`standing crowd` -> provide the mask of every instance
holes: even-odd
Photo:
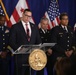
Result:
[[[0,75],[11,75],[10,69],[11,67],[10,68],[11,57],[11,53],[9,49],[8,48],[9,45],[14,51],[18,49],[21,45],[37,45],[43,43],[56,43],[51,49],[51,47],[47,49],[46,53],[47,57],[47,63],[45,67],[47,71],[47,75],[75,75],[72,73],[75,73],[76,75],[75,71],[76,67],[76,58],[75,60],[76,54],[76,29],[74,32],[73,30],[69,24],[69,18],[67,13],[62,13],[59,18],[60,18],[60,24],[56,26],[49,30],[48,28],[48,24],[49,22],[47,18],[43,17],[40,22],[41,28],[38,28],[37,25],[34,24],[30,22],[31,16],[32,18],[32,13],[29,9],[25,9],[22,15],[22,16],[16,24],[12,25],[11,29],[10,27],[9,29],[6,25],[5,27],[5,17],[4,15],[0,15]],[[20,55],[17,59],[18,59],[18,64],[16,64],[16,59],[14,61],[15,67],[14,71],[14,75],[30,75],[29,70],[29,66],[27,66],[23,68],[22,66],[22,62],[21,61],[23,57],[27,63],[29,55],[28,55],[21,57]],[[37,71],[36,75],[45,75],[44,73],[44,69],[40,70],[42,71]],[[34,71],[33,74],[31,75],[34,75]],[[18,68],[18,69],[16,68],[17,66]]]

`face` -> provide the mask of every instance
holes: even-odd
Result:
[[[0,20],[0,24],[1,26],[5,24],[5,17],[1,17]]]
[[[27,10],[24,14],[23,12],[22,19],[25,23],[29,22],[32,16],[32,13],[28,11]]]
[[[48,29],[48,20],[42,20],[41,24],[41,28],[45,30]]]
[[[69,21],[68,18],[68,16],[63,16],[61,20],[60,21],[61,24],[65,26],[67,26]]]

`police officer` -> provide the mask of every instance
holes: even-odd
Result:
[[[55,62],[57,60],[61,59],[62,57],[66,57],[71,58],[73,54],[74,50],[75,42],[75,38],[74,33],[72,29],[68,24],[69,21],[67,13],[62,13],[60,16],[60,25],[53,28],[52,31],[51,42],[53,42],[57,44],[52,48],[53,50],[53,61]]]
[[[39,32],[41,37],[42,43],[50,43],[51,32],[52,31],[48,29],[48,19],[44,17],[43,17],[40,22],[41,28],[40,27]]]
[[[8,67],[9,63],[8,59],[9,60],[10,59],[6,56],[8,56],[8,50],[7,49],[9,37],[9,28],[4,25],[5,23],[5,16],[0,14],[0,75],[8,75],[9,74],[8,71],[9,65]]]
[[[43,17],[42,16],[40,23],[41,28],[39,30],[40,35],[42,43],[51,43],[50,38],[51,40],[51,31],[52,30],[48,29],[48,22],[49,22],[47,18]],[[49,48],[45,48],[48,50],[46,51],[47,57],[47,65],[46,66],[48,75],[50,75],[49,72],[51,72],[51,67],[48,66],[53,64],[51,64],[51,60],[52,50]],[[43,70],[39,72],[38,73],[37,75],[45,75]]]

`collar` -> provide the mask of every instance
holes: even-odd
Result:
[[[31,24],[29,22],[25,23],[24,21],[21,21],[23,25],[29,24],[27,25]]]
[[[67,26],[61,25],[61,26],[64,30],[64,26],[67,32],[68,32]]]
[[[45,34],[45,31],[48,31],[41,28],[41,29]]]
[[[62,28],[65,28],[63,27],[67,28],[67,26],[61,25]]]

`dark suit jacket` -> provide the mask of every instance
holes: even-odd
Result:
[[[70,26],[67,27],[68,31],[69,32],[65,32],[65,31],[61,26],[61,25],[54,27],[52,30],[51,42],[57,43],[53,48],[52,47],[53,51],[55,57],[60,57],[58,56],[62,57],[60,56],[65,56],[65,52],[66,50],[70,50],[74,48],[73,47],[75,44],[75,40],[74,33]]]
[[[31,30],[31,35],[30,42],[28,42],[26,34],[21,21],[20,22],[16,23],[18,24],[12,25],[10,33],[9,43],[11,47],[15,50],[20,46],[23,45],[33,44],[37,44],[41,43],[41,41],[39,33],[37,26],[33,24],[30,22]]]

